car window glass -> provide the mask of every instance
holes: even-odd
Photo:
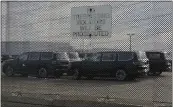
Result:
[[[92,53],[88,53],[85,55],[85,59],[87,59],[92,57],[96,54]]]
[[[48,53],[41,53],[41,60],[51,60],[53,58],[53,54],[50,52],[46,52]]]
[[[119,53],[118,56],[118,60],[125,61],[127,61],[133,59],[133,53]]]
[[[25,53],[19,56],[19,60],[23,60],[23,61],[27,60],[28,55],[29,54]]]
[[[90,59],[90,60],[95,61],[100,61],[101,56],[100,52],[99,54],[93,54],[93,55]]]
[[[56,56],[56,58],[61,60],[62,59],[69,59],[67,53],[57,53]]]
[[[137,55],[138,55],[139,59],[147,59],[146,53],[141,51],[139,51]]]
[[[39,57],[40,53],[30,53],[28,60],[39,60]]]
[[[72,59],[79,59],[79,56],[77,52],[71,52],[69,53],[68,54],[69,58]]]
[[[149,57],[149,59],[160,59],[161,57],[162,56],[158,53],[152,53],[148,55]]]
[[[103,53],[102,57],[102,61],[114,61],[115,59],[115,55],[112,53]]]
[[[79,54],[80,59],[81,58],[84,58],[85,56],[85,54]]]

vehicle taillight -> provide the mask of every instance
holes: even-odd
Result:
[[[168,61],[167,60],[167,65],[171,65],[172,64]]]

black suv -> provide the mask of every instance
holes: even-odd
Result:
[[[138,51],[140,52],[132,52],[124,51],[118,52],[114,51],[116,52],[99,52],[94,54],[90,57],[82,61],[80,64],[78,71],[75,72],[76,76],[76,79],[80,79],[83,76],[88,77],[86,78],[92,79],[93,77],[100,76],[116,77],[117,80],[126,80],[127,78],[129,79],[133,79],[140,75],[145,74],[147,73],[149,69],[148,60],[144,52]]]
[[[44,78],[48,76],[49,75],[54,75],[58,77],[61,76],[64,71],[68,71],[70,67],[70,62],[69,64],[68,56],[67,55],[63,53],[47,52],[26,52],[16,57],[18,58],[7,60],[5,61],[2,68],[3,68],[3,72],[8,76],[12,76],[17,73],[18,74],[22,74],[23,76],[27,76],[29,74],[35,74],[39,76],[37,77],[44,77]]]
[[[161,74],[161,73],[165,71],[169,71],[172,70],[171,66],[172,66],[171,64],[172,60],[170,60],[171,58],[170,59],[166,57],[168,55],[166,55],[167,53],[159,51],[147,51],[146,54],[149,60],[150,70],[148,73],[148,75],[156,76]]]

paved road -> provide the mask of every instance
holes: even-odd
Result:
[[[12,102],[1,102],[1,107],[48,107],[50,106],[39,105],[25,104]]]
[[[172,83],[171,76],[172,78],[172,73],[168,72],[164,72],[161,76],[155,77],[143,77],[138,79],[134,81],[122,81],[124,82],[117,81],[113,79],[97,78],[93,80],[85,80],[85,79],[77,81],[75,80],[69,80],[65,77],[62,79],[46,78],[48,79],[40,79],[32,77],[10,77],[2,76],[1,82],[2,92],[20,92],[29,95],[29,94],[32,96],[38,93],[40,94],[44,94],[45,95],[41,97],[48,96],[52,96],[48,98],[51,99],[56,99],[60,96],[78,96],[78,99],[89,99],[93,97],[96,97],[101,99],[97,99],[99,100],[103,100],[101,98],[106,97],[110,99],[127,99],[131,101],[151,102],[160,103],[171,103],[172,101]]]

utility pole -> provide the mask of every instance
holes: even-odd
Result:
[[[89,43],[90,51],[91,53],[91,35],[92,37],[91,33],[89,36],[90,40],[90,45]]]
[[[83,36],[83,40],[82,43],[83,41],[83,46],[81,47],[83,47],[82,51],[84,54],[84,47],[85,43],[84,38]]]
[[[132,51],[132,40],[131,40],[133,35],[136,35],[133,33],[129,34],[131,33],[127,34],[130,38],[129,41],[129,51]]]

